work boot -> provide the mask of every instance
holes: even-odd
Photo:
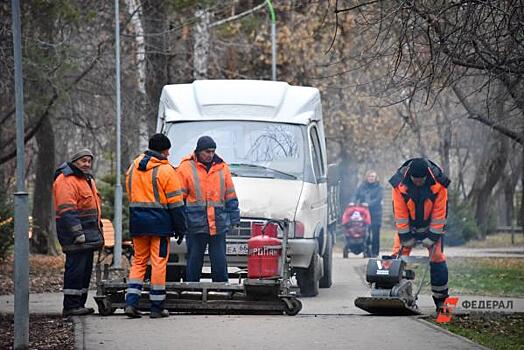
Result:
[[[160,311],[151,311],[150,316],[150,318],[164,318],[169,316],[169,311],[166,309],[164,309]]]
[[[138,309],[131,305],[127,305],[124,311],[126,315],[130,318],[141,318],[142,316],[142,314]]]
[[[447,309],[444,303],[448,296],[444,296],[446,297],[438,298],[433,297],[434,302],[435,304],[437,316],[440,313],[445,313]]]
[[[62,314],[63,317],[76,316],[80,316],[92,314],[94,311],[94,309],[90,308],[80,307],[76,307],[78,308],[63,309]]]

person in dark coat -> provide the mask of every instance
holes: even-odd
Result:
[[[374,257],[378,256],[380,249],[380,232],[382,217],[383,188],[378,181],[377,174],[374,170],[369,170],[366,174],[366,179],[358,188],[355,197],[355,201],[359,203],[367,203],[371,216],[371,224],[370,228],[371,232],[371,255]]]

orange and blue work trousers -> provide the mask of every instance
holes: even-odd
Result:
[[[163,310],[164,303],[166,295],[165,287],[166,281],[166,271],[169,254],[169,237],[153,236],[134,236],[133,241],[134,249],[135,253],[130,272],[128,282],[128,287],[126,297],[126,304],[137,307],[139,302],[147,267],[149,260],[151,264],[151,272],[150,295],[151,311],[159,312]]]

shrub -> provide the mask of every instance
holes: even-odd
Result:
[[[11,251],[14,244],[14,220],[13,216],[12,209],[5,199],[5,196],[0,194],[0,261],[4,261]]]
[[[445,239],[446,244],[451,246],[460,245],[478,236],[480,232],[475,220],[473,210],[469,202],[463,200],[461,201],[457,192],[450,190],[448,200],[448,215],[446,228],[447,228]]]

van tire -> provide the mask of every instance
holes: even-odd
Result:
[[[298,285],[300,289],[300,295],[303,297],[314,297],[318,295],[319,291],[319,280],[316,279],[315,272],[318,267],[320,256],[315,252],[313,256],[310,264],[307,269],[301,269],[297,271],[297,279]]]
[[[328,233],[327,238],[327,242],[324,255],[323,256],[323,276],[319,282],[319,288],[330,288],[332,284],[332,277],[333,255],[333,242],[332,244],[333,239],[331,233]]]

